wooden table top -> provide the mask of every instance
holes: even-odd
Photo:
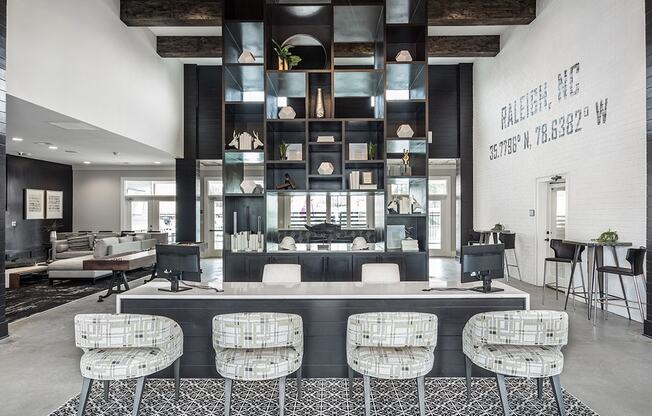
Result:
[[[602,246],[611,246],[628,247],[633,245],[633,243],[629,242],[615,241],[617,242],[600,242],[596,240],[590,240],[586,241],[586,240],[581,241],[567,240],[563,240],[563,243],[593,247]]]
[[[145,251],[119,254],[100,258],[96,258],[83,261],[83,270],[101,270],[124,271],[128,271],[143,267],[151,266],[156,263],[156,250]]]

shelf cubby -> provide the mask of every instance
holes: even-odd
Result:
[[[383,69],[385,60],[384,27],[384,1],[376,1],[374,5],[372,1],[366,1],[367,4],[351,4],[351,2],[333,7],[334,43],[334,67],[339,68],[352,68]]]
[[[398,215],[388,214],[386,220],[387,226],[393,226],[397,225],[402,226],[411,231],[418,242],[419,252],[425,252],[427,249],[427,235],[428,231],[427,222],[427,217],[425,214],[417,215]],[[403,251],[397,250],[398,253]]]
[[[419,26],[425,26],[427,17],[426,10],[426,0],[386,0],[386,23],[389,25],[401,24]]]
[[[388,176],[400,176],[411,177],[426,176],[428,167],[427,148],[427,144],[426,140],[414,139],[392,139],[387,141],[387,151],[386,155],[387,163],[387,172]],[[400,172],[400,167],[403,163],[402,158],[404,150],[407,150],[409,154],[409,165],[412,173],[409,175],[394,172]]]
[[[426,78],[428,74],[427,64],[423,63],[387,63],[387,75],[386,98],[386,102],[397,101],[424,100],[427,96],[426,85]]]
[[[264,127],[264,118],[263,111],[265,106],[261,103],[240,103],[236,104],[224,104],[224,141],[225,149],[233,149],[229,145],[233,138],[233,134],[239,134],[245,132],[253,135],[257,133],[260,140],[264,143],[265,130]]]
[[[384,71],[374,70],[336,70],[334,76],[335,118],[364,118],[369,119],[378,118],[382,119],[384,116]]]
[[[261,228],[265,231],[265,222],[266,218],[265,209],[265,198],[253,196],[231,197],[225,195],[224,212],[224,233],[230,235],[234,233],[234,219],[233,212],[237,212],[237,232],[246,231],[257,232],[258,224],[258,217],[261,216]]]
[[[234,102],[263,102],[264,98],[264,69],[263,65],[257,64],[229,64],[223,65],[224,95],[225,103]]]
[[[266,116],[268,120],[279,120],[279,111],[286,105],[292,107],[296,114],[295,120],[306,119],[306,72],[284,71],[268,71],[266,77]]]
[[[414,62],[424,63],[427,61],[426,48],[426,26],[401,25],[387,26],[386,37],[386,58],[387,62],[396,62],[396,55],[403,50],[407,50],[410,54]]]
[[[414,132],[414,137],[426,138],[426,126],[427,102],[393,101],[389,101],[387,105],[386,125],[387,129],[386,136],[389,138],[397,138],[397,131],[400,125],[408,123]]]
[[[240,186],[243,180],[252,180],[257,184],[264,188],[265,167],[264,162],[264,153],[261,151],[229,151],[224,154],[223,178],[224,184],[224,194],[244,194]]]
[[[318,136],[334,136],[335,143],[341,145],[342,141],[342,123],[339,121],[332,121],[310,120],[308,123],[308,139],[311,144],[313,143],[321,145],[331,145],[334,143],[324,142],[317,142]]]
[[[236,1],[227,1],[223,2],[224,6],[224,17],[226,23],[230,20],[253,21],[262,21],[264,16],[265,4],[265,0],[240,0]]]
[[[414,197],[417,202],[422,208],[422,212],[426,213],[427,205],[427,177],[399,177],[401,178],[393,177],[389,177],[386,179],[387,199],[387,204],[391,201],[395,195],[408,195]]]
[[[268,191],[277,190],[276,186],[284,182],[286,173],[290,175],[296,186],[296,190],[307,190],[307,184],[306,163],[301,164],[267,164],[266,173],[266,185]]]
[[[322,190],[335,191],[343,189],[342,184],[342,175],[309,175],[309,190]]]
[[[263,22],[239,21],[225,21],[223,28],[223,64],[234,64],[239,63],[238,60],[243,51],[247,50],[251,52],[255,58],[257,64],[262,64],[264,61],[264,26]]]
[[[372,143],[376,144],[376,151],[374,157],[377,160],[382,160],[384,153],[384,123],[380,121],[348,120],[344,122],[345,150],[345,159],[350,161],[351,157],[349,150],[349,144],[354,143]]]
[[[280,161],[280,154],[279,145],[284,142],[288,144],[302,144],[302,160],[305,161],[307,151],[305,139],[306,131],[306,127],[304,122],[287,121],[279,120],[274,122],[268,122],[266,125],[266,153],[268,161]]]
[[[321,87],[324,107],[324,118],[328,119],[333,117],[333,103],[331,75],[329,72],[324,73],[322,72],[315,72],[311,73],[308,73],[308,85],[309,87],[308,92],[309,112],[308,114],[310,118],[318,118],[316,114],[318,90]]]

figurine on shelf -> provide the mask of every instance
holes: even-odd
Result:
[[[276,190],[296,189],[296,185],[295,183],[288,173],[285,173],[284,178],[284,182],[281,184],[276,185]]]
[[[412,173],[410,163],[410,159],[409,150],[407,149],[403,149],[403,155],[401,159],[402,160],[401,169],[401,175],[404,176],[411,176]]]
[[[317,88],[316,108],[315,115],[316,118],[324,118],[325,116],[325,112],[322,88]]]
[[[263,147],[263,142],[260,140],[257,132],[253,130],[253,137],[250,133],[244,132],[239,134],[238,135],[234,129],[233,134],[233,140],[227,145],[238,150],[251,150],[261,148]]]
[[[414,196],[411,196],[411,209],[412,213],[422,213],[423,211],[423,207],[419,203]]]

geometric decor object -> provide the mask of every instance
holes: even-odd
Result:
[[[296,117],[296,113],[294,109],[290,106],[285,106],[279,111],[279,115],[278,115],[280,119],[293,119]]]
[[[241,182],[240,187],[243,193],[247,194],[251,194],[255,192],[253,191],[256,190],[257,185],[254,181],[249,179],[246,179]]]
[[[321,175],[332,175],[334,171],[334,167],[332,163],[330,162],[322,162],[319,167],[317,172]]]
[[[400,50],[394,59],[398,62],[410,62],[412,61],[412,57],[409,51],[407,50]]]
[[[414,133],[413,129],[411,128],[409,124],[403,124],[401,125],[400,125],[396,132],[398,137],[401,138],[409,138],[413,137]]]
[[[257,61],[256,60],[252,52],[246,49],[244,49],[242,53],[240,55],[238,59],[239,64],[240,63],[254,63]]]

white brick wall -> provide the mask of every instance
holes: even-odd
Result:
[[[536,208],[536,180],[561,173],[569,176],[567,239],[593,239],[608,228],[618,230],[621,240],[632,241],[635,246],[644,245],[646,236],[645,53],[644,1],[634,0],[549,0],[540,2],[537,19],[528,26],[515,27],[501,37],[502,49],[497,57],[476,62],[474,72],[474,190],[475,226],[483,229],[500,221],[518,234],[517,248],[525,281],[535,282],[536,217],[529,217],[529,210]],[[489,161],[489,145],[529,129],[530,140],[536,142],[535,126],[589,105],[590,117],[582,120],[583,131],[528,150],[518,149],[517,153]],[[548,97],[553,107],[512,127],[501,130],[501,107],[543,82],[548,82]],[[580,94],[557,103],[557,74],[580,62]],[[606,125],[596,126],[595,101],[608,98],[608,113]],[[627,289],[630,299],[636,298],[630,280]],[[615,294],[620,294],[615,280],[610,286]],[[615,308],[613,312],[624,313],[623,309]],[[623,250],[620,261],[625,263]]]

